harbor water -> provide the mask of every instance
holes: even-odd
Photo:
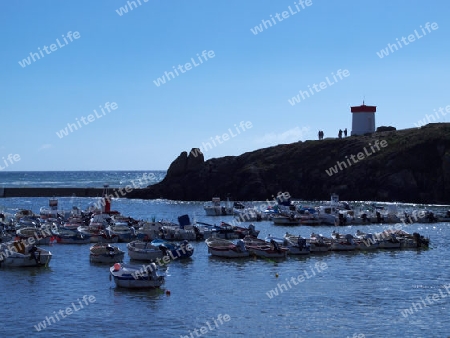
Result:
[[[333,252],[283,259],[220,259],[209,256],[205,242],[193,242],[194,254],[190,259],[170,262],[165,284],[158,290],[131,290],[117,288],[109,277],[109,266],[89,263],[89,244],[74,245],[54,244],[44,247],[53,253],[49,267],[33,268],[0,268],[0,286],[4,301],[0,309],[0,337],[9,337],[252,337],[446,337],[450,335],[450,262],[447,258],[450,254],[450,223],[403,224],[400,228],[410,233],[417,232],[431,239],[430,249],[378,250],[371,252]],[[232,220],[230,216],[218,217],[206,216],[201,202],[114,199],[111,208],[136,219],[163,219],[177,222],[177,216],[188,214],[191,219],[211,224]],[[341,233],[380,232],[394,225],[370,225],[334,227],[326,226],[276,226],[268,220],[254,223],[262,238],[269,234],[281,237],[287,232],[308,237],[313,232],[329,236],[334,229]],[[2,209],[12,211],[24,208],[38,213],[40,207],[48,205],[48,198],[2,198],[0,202]],[[74,205],[84,208],[95,198],[68,197],[59,199],[59,207],[70,208]],[[91,181],[102,182],[102,172],[96,172]],[[117,243],[119,247],[126,251],[126,243]],[[124,262],[130,262],[127,253]]]

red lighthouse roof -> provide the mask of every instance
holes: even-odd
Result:
[[[365,105],[363,102],[363,104],[359,106],[355,106],[351,107],[351,112],[354,113],[364,113],[371,112],[375,113],[376,111],[376,106],[371,106]]]

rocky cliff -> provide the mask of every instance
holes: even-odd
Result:
[[[441,123],[428,125],[421,128],[378,132],[368,135],[334,139],[314,140],[270,147],[234,156],[215,158],[205,161],[198,148],[192,149],[190,153],[184,152],[171,164],[164,180],[144,189],[133,190],[127,197],[148,199],[161,198],[177,200],[210,200],[214,195],[223,199],[228,196],[235,200],[271,200],[279,192],[288,192],[294,199],[311,200],[327,200],[332,192],[339,194],[341,200],[368,200],[450,204],[450,124]]]

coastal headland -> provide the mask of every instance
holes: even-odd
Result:
[[[279,191],[287,191],[293,199],[310,200],[327,200],[332,192],[339,194],[341,200],[356,201],[360,200],[413,203],[450,204],[450,123],[433,123],[417,128],[377,132],[370,134],[341,138],[328,138],[321,140],[311,140],[279,145],[248,152],[238,156],[229,156],[205,160],[199,148],[194,148],[189,152],[183,151],[171,164],[164,179],[160,182],[143,188],[138,188],[120,195],[122,197],[140,199],[152,199],[163,198],[172,200],[195,201],[205,201],[217,196],[225,199],[229,196],[232,200],[251,201],[272,199]],[[100,197],[103,188],[30,188],[3,188],[3,197],[60,197],[64,196],[91,197]],[[115,190],[111,188],[109,194],[115,195]]]

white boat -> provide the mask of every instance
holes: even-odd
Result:
[[[158,288],[164,283],[165,279],[165,274],[159,272],[155,263],[150,263],[145,269],[141,266],[137,266],[120,263],[115,263],[110,269],[110,277],[112,277],[117,287],[130,288]]]
[[[158,246],[155,246],[148,242],[139,241],[138,239],[127,244],[128,254],[131,260],[136,260],[153,261],[159,258],[164,257],[164,250]]]
[[[211,202],[209,204],[205,204],[204,207],[205,212],[207,216],[218,216],[233,215],[233,207],[230,203],[229,199],[227,199],[227,203],[225,205],[221,204],[220,198],[218,197],[213,197]]]
[[[109,230],[111,234],[114,234],[118,236],[119,243],[120,242],[127,243],[133,241],[136,237],[136,231],[134,227],[121,224],[123,225],[111,225],[105,229]]]
[[[236,244],[231,241],[225,239],[215,238],[209,238],[204,241],[208,247],[208,252],[213,256],[228,258],[238,258],[249,257],[250,253],[246,248],[243,240],[238,240]]]
[[[332,240],[323,236],[319,234],[312,233],[309,240],[310,248],[311,253],[323,252],[327,252],[331,250],[331,242]]]
[[[4,243],[0,244],[0,265],[7,267],[25,267],[48,266],[51,260],[52,256],[51,252],[47,250],[35,246],[35,245],[26,247],[23,242],[14,241],[12,242]]]
[[[244,208],[233,208],[234,216],[235,216],[235,220],[241,223],[242,222],[249,222],[262,221],[263,219],[267,219],[267,214],[264,213],[253,207],[248,207]]]
[[[359,250],[374,250],[379,248],[379,241],[375,238],[373,234],[369,233],[364,233],[359,230],[358,229],[354,237],[354,240],[356,244],[356,249]]]
[[[90,247],[90,261],[96,263],[107,263],[112,264],[122,262],[124,258],[125,252],[116,246],[112,246],[108,244],[97,243]]]
[[[31,238],[35,239],[34,240],[34,244],[39,245],[49,245],[54,235],[52,228],[38,229],[40,228],[32,227],[24,227],[17,230],[16,231],[16,237],[21,240],[27,241]]]
[[[150,222],[147,221],[142,223],[136,232],[136,236],[137,240],[146,241],[151,241],[158,238],[161,238],[162,234],[162,229],[163,223],[154,221]]]
[[[304,238],[300,236],[295,236],[288,233],[286,233],[281,243],[281,244],[289,249],[289,254],[294,255],[306,255],[310,254],[311,250],[310,249],[310,245],[305,238]]]
[[[169,240],[178,241],[186,240],[193,241],[197,239],[197,234],[194,229],[194,226],[188,225],[181,227],[180,225],[173,223],[165,223],[161,228],[161,239]]]
[[[354,240],[353,235],[349,234],[343,235],[333,231],[332,236],[331,246],[330,250],[335,251],[351,251],[355,250],[357,246]]]
[[[55,198],[51,198],[53,199],[49,199],[49,206],[47,207],[41,207],[40,210],[40,218],[43,219],[56,219],[59,217],[65,218],[69,216],[70,215],[70,211],[65,211],[61,209],[58,208],[58,200]]]

